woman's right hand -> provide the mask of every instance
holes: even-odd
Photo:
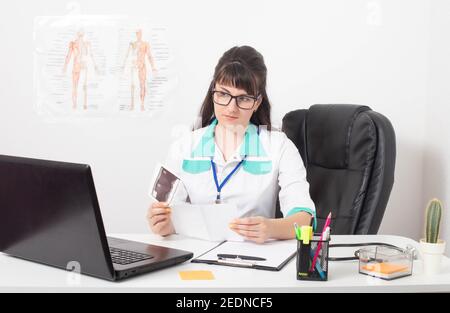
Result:
[[[168,203],[163,203],[157,202],[152,204],[148,212],[147,217],[149,225],[152,231],[156,234],[162,236],[168,236],[176,233],[171,219],[171,209],[168,205]]]

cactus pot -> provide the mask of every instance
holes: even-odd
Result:
[[[423,264],[424,274],[429,275],[434,275],[440,273],[442,264],[442,257],[444,254],[446,246],[446,241],[440,240],[436,243],[429,243],[424,239],[420,239],[420,248],[422,256]]]

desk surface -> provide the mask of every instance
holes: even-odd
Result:
[[[162,292],[166,293],[177,292],[183,293],[190,292],[291,292],[398,292],[445,291],[450,292],[450,259],[444,256],[443,273],[437,276],[426,276],[422,274],[421,260],[414,261],[413,276],[390,281],[385,281],[375,278],[358,274],[358,261],[340,262],[329,262],[329,282],[306,282],[296,280],[296,269],[295,261],[291,261],[281,272],[274,272],[201,264],[187,263],[134,278],[118,283],[113,283],[85,276],[80,276],[50,267],[17,259],[0,253],[0,292],[139,292]],[[162,238],[152,235],[111,235],[115,237],[192,251],[197,256],[217,245],[209,242],[175,236],[168,238]],[[393,236],[334,236],[331,243],[385,242],[405,248],[408,243],[418,247],[418,243],[408,238]],[[204,270],[212,271],[215,277],[214,281],[182,281],[179,276],[179,271]],[[356,248],[340,248],[330,250],[331,257],[351,256]]]

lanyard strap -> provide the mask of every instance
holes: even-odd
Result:
[[[223,188],[228,182],[232,176],[236,173],[246,160],[248,156],[246,155],[244,158],[236,167],[225,179],[222,183],[223,184],[219,184],[218,178],[217,175],[217,170],[216,165],[213,160],[213,156],[211,159],[212,168],[213,172],[214,179],[217,189],[218,194],[217,197],[216,203],[220,203],[221,201],[221,193]],[[260,129],[258,126],[257,133],[259,137],[260,135]]]
[[[217,189],[218,194],[216,202],[220,204],[221,198],[221,194],[222,190],[224,187],[228,182],[232,176],[236,173],[246,160],[247,156],[245,156],[245,157],[235,168],[225,179],[222,183],[223,184],[219,184],[216,165],[211,157],[211,161],[214,179]]]

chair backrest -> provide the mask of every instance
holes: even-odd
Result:
[[[368,106],[348,105],[316,105],[307,110],[299,110],[287,114],[283,120],[283,130],[296,145],[304,161],[307,172],[307,178],[310,184],[310,195],[316,206],[318,222],[318,229],[321,230],[326,218],[331,210],[333,217],[331,226],[333,234],[376,234],[379,229],[394,182],[394,177],[396,153],[396,142],[394,130],[389,120],[382,115],[373,111]]]

